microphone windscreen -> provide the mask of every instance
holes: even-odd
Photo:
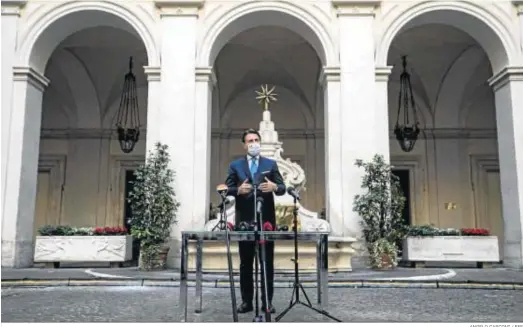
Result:
[[[228,189],[227,185],[223,184],[219,184],[216,188],[216,191],[219,192],[227,191]]]

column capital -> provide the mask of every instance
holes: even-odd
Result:
[[[195,76],[196,82],[205,82],[210,83],[214,86],[217,82],[217,78],[213,69],[213,67],[196,67],[195,70]]]
[[[30,84],[42,92],[43,92],[50,82],[50,80],[32,68],[30,67],[13,67],[13,81],[24,81]]]
[[[523,0],[518,0],[516,1],[512,1],[513,4],[516,8],[518,15],[523,15]]]
[[[512,67],[506,67],[499,72],[493,76],[488,80],[489,85],[492,87],[494,92],[500,89],[508,83],[514,81],[523,81],[523,66],[514,66]]]
[[[328,82],[338,82],[342,79],[340,78],[341,74],[341,68],[337,66],[333,67],[323,67],[319,77],[319,81],[322,86],[326,86]]]
[[[331,3],[336,9],[338,17],[343,16],[374,16],[375,14],[376,8],[380,6],[382,0],[332,0]]]
[[[21,9],[26,5],[27,1],[28,0],[2,0],[1,5],[1,12],[2,16],[20,16],[21,12]]]
[[[205,0],[155,0],[154,2],[156,7],[160,10],[160,16],[194,16],[198,17],[200,9],[204,6]]]
[[[389,77],[392,72],[393,67],[391,66],[386,66],[384,67],[375,67],[375,79],[376,81],[380,81],[387,82],[389,79]]]
[[[144,72],[147,77],[147,80],[150,81],[161,81],[161,67],[159,66],[144,66]]]

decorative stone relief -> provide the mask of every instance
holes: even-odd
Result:
[[[119,262],[127,261],[132,259],[132,236],[126,235],[120,236],[37,236],[35,245],[34,262]]]

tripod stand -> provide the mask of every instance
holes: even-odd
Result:
[[[225,216],[225,205],[230,202],[229,201],[225,196],[225,195],[220,193],[221,197],[221,203],[218,207],[220,210],[220,214],[218,223],[214,226],[212,230],[213,232],[216,230],[220,231],[224,231],[228,230],[228,225]]]
[[[236,303],[236,293],[234,280],[233,273],[233,269],[231,252],[230,247],[230,240],[229,227],[226,220],[225,204],[228,203],[224,193],[220,193],[222,201],[219,207],[220,209],[220,220],[217,225],[213,228],[213,232],[217,228],[225,231],[226,246],[227,252],[228,270],[232,305],[233,321],[238,323],[238,315]]]
[[[255,307],[255,315],[252,322],[263,322],[263,318],[260,314],[259,309],[258,279],[259,263],[257,262],[261,261],[262,269],[262,276],[264,284],[263,291],[264,291],[266,307],[265,310],[265,322],[271,322],[271,314],[269,305],[267,277],[266,261],[265,242],[263,227],[263,216],[262,214],[263,198],[257,196],[257,185],[253,185],[254,193],[254,201],[255,205],[254,220],[255,256],[254,254],[255,266],[255,299],[256,303]]]
[[[342,322],[325,311],[313,307],[299,279],[298,251],[298,245],[297,222],[297,214],[298,210],[297,205],[297,200],[298,196],[294,190],[288,190],[288,193],[292,195],[294,199],[293,219],[294,241],[294,270],[295,278],[293,286],[293,291],[291,296],[291,300],[288,307],[277,316],[274,320],[277,322],[283,318],[285,314],[291,310],[296,304],[300,304],[313,310],[337,322]],[[299,294],[301,290],[307,302],[308,303],[301,302]]]

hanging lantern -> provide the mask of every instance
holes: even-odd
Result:
[[[129,65],[129,71],[125,76],[124,84],[122,92],[120,104],[116,118],[116,128],[121,149],[125,153],[131,153],[139,139],[140,129],[139,112],[137,95],[136,78],[132,71],[133,67],[133,58],[130,56]]]
[[[397,119],[394,132],[402,150],[408,152],[412,151],[418,138],[419,132],[420,132],[413,93],[409,74],[406,69],[406,56],[402,56],[403,71],[400,77],[400,89],[398,101],[398,110]],[[400,116],[403,112],[403,121],[400,125]],[[412,114],[413,121],[409,120]]]

